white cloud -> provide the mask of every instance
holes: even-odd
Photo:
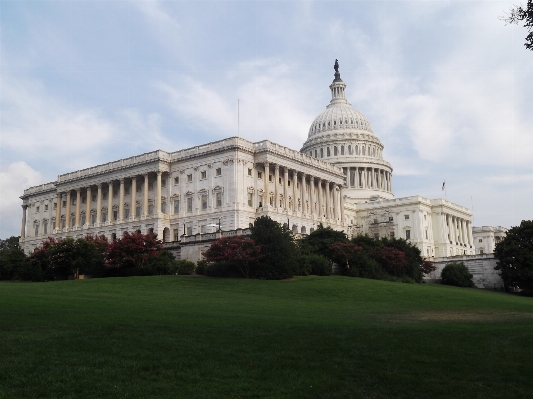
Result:
[[[41,173],[35,170],[22,161],[12,163],[5,167],[0,167],[0,238],[7,238],[7,236],[20,234],[20,229],[22,213],[20,196],[23,194],[23,190],[42,183],[42,177]]]

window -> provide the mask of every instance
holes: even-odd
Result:
[[[378,219],[374,219],[374,224],[378,224]]]
[[[216,207],[219,208],[222,206],[222,193],[218,192],[215,194],[216,198]]]
[[[187,199],[187,212],[192,212],[193,200],[193,199],[194,198],[190,197],[188,198]]]
[[[320,150],[320,158],[323,158],[324,156],[324,151],[322,147]]]
[[[207,177],[207,171],[201,171],[201,179],[206,179]]]
[[[282,179],[283,178],[279,177],[279,184],[282,185]]]
[[[200,228],[201,234],[206,234],[207,232],[207,226],[205,225],[201,225]]]
[[[85,214],[81,214],[81,219],[80,223],[82,226],[85,225],[86,221],[86,217]]]
[[[328,146],[326,150],[327,150],[327,157],[330,157],[331,156],[330,149]]]
[[[205,194],[201,195],[201,200],[202,210],[206,210],[207,208],[207,196],[208,195]]]
[[[393,217],[391,217],[393,216],[389,217],[389,222],[392,222],[393,221]]]
[[[484,241],[481,239],[479,239],[479,243],[482,243]]]
[[[409,215],[404,215],[404,219],[407,220],[409,220]]]
[[[108,192],[104,192],[102,198],[103,196],[103,200],[107,200],[108,196]]]
[[[257,172],[258,179],[262,179],[262,172]]]
[[[161,212],[164,214],[166,214],[166,202],[162,202],[161,205]]]
[[[128,219],[130,216],[130,210],[129,208],[125,208],[124,211],[124,215],[125,219]]]
[[[136,205],[135,211],[135,215],[136,217],[140,217],[141,215],[141,207],[140,205]]]
[[[71,216],[70,221],[70,226],[71,228],[75,226],[75,216]]]
[[[289,179],[288,181],[288,187],[292,186],[291,185],[291,181]]]
[[[484,253],[483,248],[480,248],[479,253],[482,255]]]
[[[426,216],[428,215],[424,214],[424,220],[426,220]]]
[[[136,190],[139,194],[141,191],[141,185],[140,185],[136,187]]]
[[[148,209],[148,213],[149,215],[153,215],[154,211],[154,207],[153,204],[149,204]]]
[[[62,207],[65,208],[66,206],[66,202],[64,199],[62,202]]]
[[[52,204],[54,205],[53,208],[55,211],[57,208],[57,203]]]
[[[81,199],[81,203],[84,204],[86,204],[86,197],[82,197]]]
[[[64,229],[66,225],[65,224],[65,219],[61,219],[60,226],[61,224],[61,229]]]
[[[45,205],[45,209],[43,210],[47,211],[48,209],[48,205]]]
[[[273,182],[273,175],[271,174],[269,174],[269,182]]]
[[[188,226],[186,229],[187,235],[192,235],[192,226]]]
[[[166,179],[162,179],[161,181],[161,185],[164,189],[166,186]]]
[[[253,205],[253,195],[252,193],[248,193],[248,206],[252,207]]]
[[[337,146],[334,146],[334,155],[337,156],[338,155],[338,151]]]
[[[192,174],[188,174],[187,177],[187,183],[193,182],[192,181]]]
[[[130,193],[130,187],[128,186],[129,187],[125,187],[125,195],[129,195]]]
[[[269,201],[270,206],[274,206],[274,197],[270,196]]]
[[[148,184],[148,187],[150,191],[152,191],[154,187],[154,186],[153,182],[152,182]]]
[[[314,157],[317,158],[317,151],[315,148],[314,153]]]
[[[395,235],[394,232],[390,232],[390,238],[394,238]]]
[[[428,230],[425,230],[425,238],[428,239]]]
[[[405,236],[406,241],[407,240],[410,240],[410,230],[406,230],[405,233],[406,238]]]
[[[216,168],[215,172],[215,176],[221,176],[222,172],[221,174],[221,168]]]
[[[377,240],[379,239],[379,234],[378,233],[374,233],[374,239]]]
[[[37,223],[35,226],[34,235],[37,236],[39,235],[39,226]]]
[[[45,235],[48,234],[48,223],[46,220],[43,224],[43,230],[44,230],[43,232]]]
[[[174,185],[178,185],[179,183],[179,177],[175,177],[174,180]]]
[[[118,212],[119,211],[115,210],[113,212],[113,219],[115,222],[118,218]]]
[[[118,190],[114,189],[113,190],[113,196],[115,199],[118,195]]]
[[[345,148],[343,144],[341,147],[341,155],[344,155],[345,153]]]
[[[96,222],[96,216],[98,216],[94,213],[92,214],[91,215],[91,224],[93,224],[93,226]]]
[[[179,239],[179,230],[177,229],[173,229],[173,241],[178,241]]]
[[[248,176],[252,176],[252,169],[250,168],[248,168]]]
[[[36,213],[39,213],[40,208],[38,205],[36,208]]]
[[[76,198],[71,198],[71,203],[72,205],[76,205]]]
[[[174,214],[178,214],[180,210],[180,202],[179,200],[175,200],[174,203]]]

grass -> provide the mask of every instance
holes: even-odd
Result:
[[[533,390],[533,299],[498,293],[425,284],[415,285],[341,277],[303,277],[288,281],[252,281],[195,277],[162,276],[100,279],[41,283],[0,283],[0,398],[370,398],[531,398]]]

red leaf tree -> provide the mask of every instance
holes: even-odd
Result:
[[[208,262],[223,262],[221,261],[233,262],[239,269],[245,278],[250,278],[253,265],[257,263],[261,256],[261,247],[255,244],[254,240],[241,236],[234,237],[227,237],[221,238],[213,242],[210,248],[202,254]]]
[[[144,234],[135,232],[131,233],[125,232],[122,238],[115,240],[109,244],[107,251],[107,265],[111,268],[117,268],[132,267],[143,268],[145,264],[150,258],[159,256],[159,251],[163,249],[162,242],[157,239],[156,235],[152,233]]]
[[[329,250],[331,254],[331,258],[335,263],[341,267],[349,268],[348,262],[354,255],[358,251],[362,250],[362,247],[348,242],[335,242],[329,246]]]
[[[406,254],[402,251],[392,247],[380,247],[376,248],[369,253],[369,256],[375,259],[382,266],[383,270],[391,275],[396,276],[400,276],[404,275],[405,269],[407,265],[408,260]]]

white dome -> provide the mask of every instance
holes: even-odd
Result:
[[[337,131],[342,132],[358,130],[373,134],[372,126],[366,117],[361,113],[350,106],[347,102],[346,104],[332,104],[327,107],[327,109],[318,115],[313,122],[309,130],[308,137],[310,138],[316,134],[324,132]]]

